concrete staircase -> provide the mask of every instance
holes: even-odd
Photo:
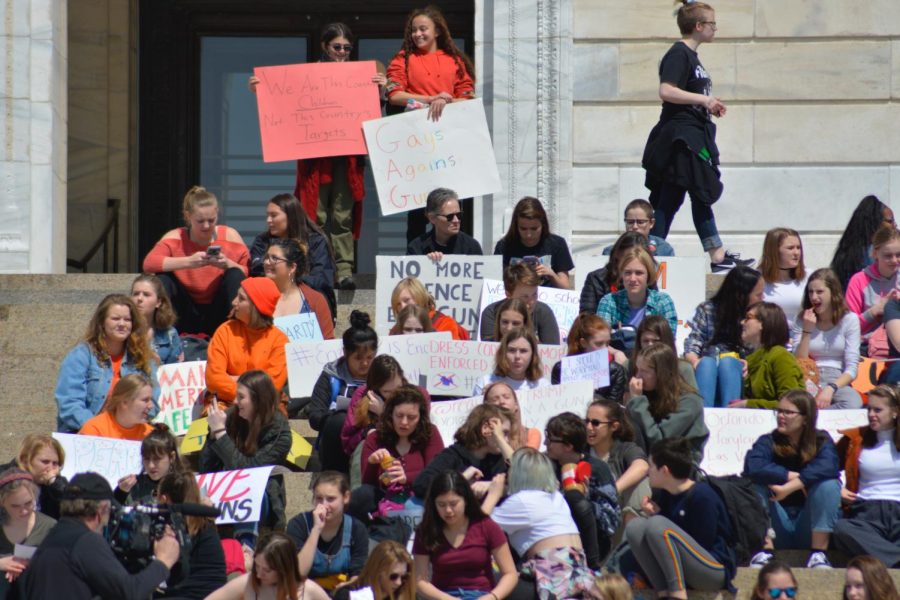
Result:
[[[0,275],[0,459],[8,460],[14,456],[23,435],[33,432],[49,432],[55,428],[56,407],[53,396],[60,361],[68,350],[80,339],[97,304],[107,293],[128,292],[135,274],[98,275],[92,274],[70,274],[65,276],[43,275]],[[840,599],[842,593],[844,569],[810,571],[804,568],[806,555],[802,552],[781,552],[778,557],[799,568],[795,569],[800,588],[800,597],[822,600]],[[357,280],[361,288],[353,292],[339,292],[337,334],[342,333],[348,325],[349,312],[353,307],[374,314],[374,279],[362,277]],[[310,472],[290,472],[285,474],[288,501],[287,512],[289,517],[311,507]],[[749,598],[759,572],[742,567],[734,581],[739,593],[735,596],[726,592],[706,593],[692,592],[690,598],[716,600]],[[315,433],[306,421],[293,420],[290,427],[311,441],[315,441]],[[714,293],[723,278],[717,276],[707,276],[707,295]],[[900,588],[900,569],[891,573]],[[637,597],[652,598],[652,593],[641,597],[642,592],[636,592]]]

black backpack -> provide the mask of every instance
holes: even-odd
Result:
[[[752,480],[737,475],[711,476],[699,469],[699,481],[704,481],[717,493],[724,503],[730,520],[732,535],[729,543],[734,550],[737,566],[746,566],[753,555],[763,549],[770,522],[767,509],[756,492]]]

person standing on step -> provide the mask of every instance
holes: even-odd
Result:
[[[650,234],[665,239],[687,192],[690,196],[693,221],[704,250],[710,255],[712,273],[723,273],[738,265],[752,266],[755,260],[741,260],[737,254],[726,251],[719,235],[711,205],[721,197],[723,188],[718,167],[719,155],[715,140],[716,128],[710,117],[725,117],[726,105],[712,94],[712,80],[698,58],[698,48],[702,43],[713,42],[717,29],[714,9],[707,3],[691,0],[680,0],[684,3],[677,11],[677,23],[683,38],[672,46],[660,62],[659,73],[660,80],[659,95],[663,103],[659,122],[649,134],[642,161],[646,173],[645,186],[651,191],[649,200],[655,211],[655,223]]]
[[[409,242],[407,249],[407,255],[425,255],[434,260],[439,261],[445,255],[483,255],[483,250],[478,241],[460,230],[463,214],[460,208],[459,198],[455,192],[446,188],[436,188],[429,193],[426,202],[425,213],[427,220],[432,224],[432,229]]]

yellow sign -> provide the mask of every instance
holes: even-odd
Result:
[[[287,461],[302,469],[305,469],[312,452],[312,445],[303,437],[297,432],[292,430],[292,446],[287,457]]]
[[[200,451],[204,446],[208,432],[207,418],[201,418],[193,421],[190,426],[182,441],[181,450],[182,455],[189,454]]]

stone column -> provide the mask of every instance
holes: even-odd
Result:
[[[570,66],[572,42],[571,19],[571,0],[479,0],[476,4],[476,55],[489,122],[492,126],[494,147],[504,191],[485,199],[484,215],[488,223],[484,247],[489,253],[495,241],[506,231],[513,206],[523,195],[537,196],[547,209],[552,231],[565,237],[571,234],[570,211],[572,162],[572,77]]]
[[[0,272],[39,273],[65,273],[66,248],[67,110],[67,9],[65,0],[1,0],[0,5],[0,71],[4,74],[0,90]]]

